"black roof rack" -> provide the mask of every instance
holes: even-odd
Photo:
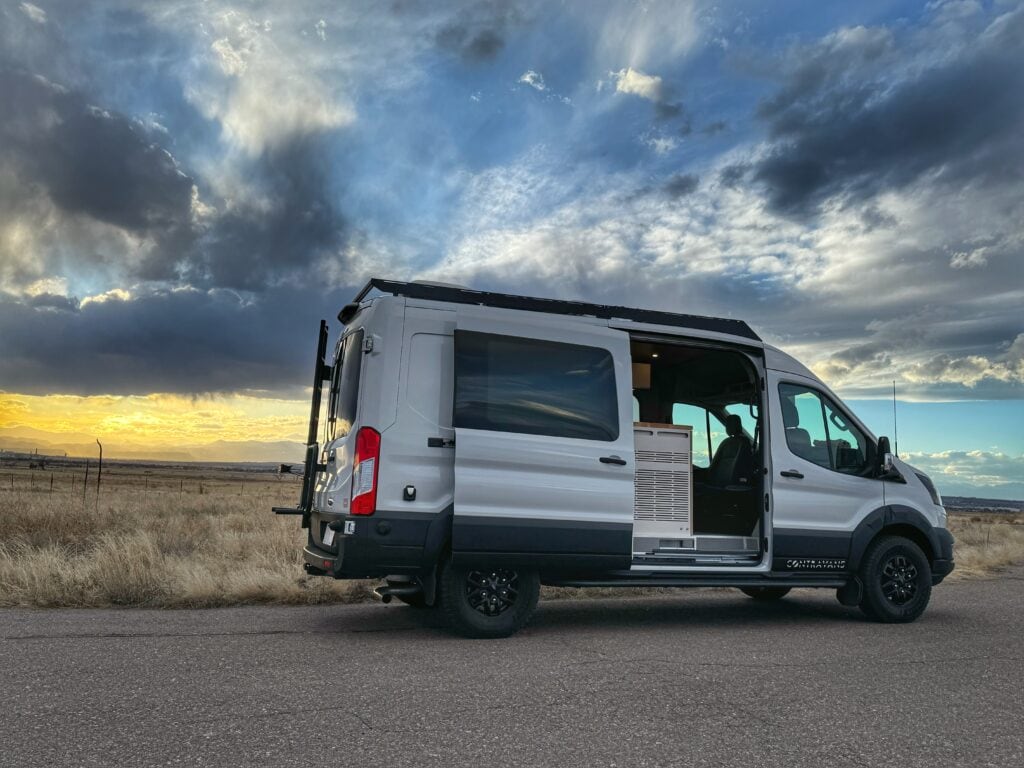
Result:
[[[696,329],[732,335],[760,341],[760,337],[744,321],[633,308],[478,291],[452,286],[371,278],[354,299],[338,316],[344,322],[353,315],[359,304],[373,290],[404,297],[445,302],[486,306],[574,316],[590,316],[606,319],[616,318],[638,322]]]

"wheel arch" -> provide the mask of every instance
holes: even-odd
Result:
[[[849,566],[855,572],[859,567],[864,555],[871,543],[881,536],[886,535],[902,536],[912,541],[921,548],[930,564],[934,562],[940,550],[935,529],[921,512],[911,507],[902,505],[887,505],[870,512],[856,529],[852,537]]]

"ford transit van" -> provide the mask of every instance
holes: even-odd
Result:
[[[372,279],[338,315],[344,329],[327,362],[328,325],[321,322],[302,494],[296,508],[275,508],[276,513],[298,515],[309,534],[303,557],[307,573],[342,579],[382,579],[378,595],[422,608],[438,608],[458,633],[479,637],[508,636],[526,623],[537,604],[540,586],[729,586],[760,600],[778,600],[796,586],[836,589],[839,600],[882,622],[912,622],[926,609],[932,588],[953,570],[953,551],[942,502],[931,479],[891,454],[887,438],[874,436],[827,386],[800,362],[766,343],[743,321],[483,292],[445,285]]]

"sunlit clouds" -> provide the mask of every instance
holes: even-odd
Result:
[[[767,340],[798,356],[845,398],[889,398],[895,380],[901,401],[933,404],[930,419],[942,419],[946,402],[1016,403],[1024,420],[1024,88],[1024,7],[1014,3],[799,4],[769,11],[731,4],[671,1],[362,3],[196,1],[75,3],[62,1],[0,6],[0,327],[0,393],[33,407],[17,421],[20,439],[48,443],[63,430],[81,444],[101,435],[135,455],[187,445],[190,455],[245,454],[216,441],[247,441],[252,453],[297,455],[315,331],[372,275],[440,280],[487,289],[743,318]],[[1024,439],[992,427],[963,434],[965,460],[940,465],[951,482],[986,487],[985,465],[1012,473]]]

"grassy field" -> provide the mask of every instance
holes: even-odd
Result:
[[[82,469],[0,469],[0,607],[95,607],[116,605],[159,607],[207,607],[252,603],[304,604],[369,600],[374,582],[340,582],[303,574],[300,553],[305,537],[296,517],[278,517],[269,512],[272,505],[293,505],[298,494],[298,478],[251,472],[179,470],[121,466],[105,470],[98,499],[94,471],[84,492]],[[1024,517],[977,513],[950,516],[950,527],[957,539],[955,579],[984,576],[1007,564],[1024,561]],[[586,590],[545,589],[547,599],[597,593]]]

